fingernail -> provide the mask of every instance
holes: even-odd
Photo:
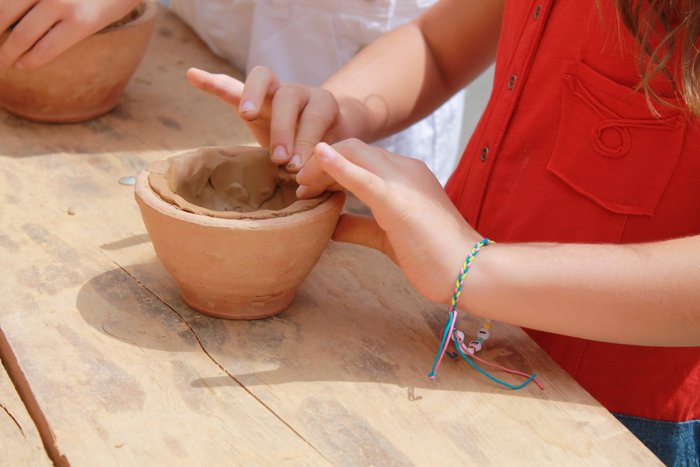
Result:
[[[293,155],[290,161],[286,166],[287,169],[296,169],[300,167],[301,165],[301,157],[298,155]]]
[[[334,155],[333,149],[328,144],[324,143],[319,143],[316,148],[317,152],[317,157],[327,160],[333,157]]]
[[[256,106],[255,105],[252,101],[248,100],[245,100],[247,101],[242,102],[240,108],[240,112],[242,113],[251,112],[256,110]]]
[[[272,161],[278,163],[285,163],[288,159],[288,154],[286,148],[282,145],[277,145],[273,150],[271,156]]]

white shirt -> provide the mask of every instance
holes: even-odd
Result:
[[[384,33],[412,19],[434,4],[437,0],[170,0],[170,7],[191,26],[212,50],[238,68],[247,72],[257,65],[264,65],[272,69],[282,81],[290,81],[319,86],[339,68],[364,47]],[[447,181],[461,152],[464,95],[460,92],[431,115],[406,130],[376,143],[389,151],[423,160],[444,185]]]

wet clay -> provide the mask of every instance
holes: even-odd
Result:
[[[130,12],[121,19],[110,24],[101,31],[109,31],[107,30],[118,28],[136,20],[143,15],[146,10],[146,6],[143,2],[138,5]]]
[[[260,148],[232,148],[207,147],[153,163],[147,168],[149,185],[160,198],[186,212],[227,219],[263,219],[281,217],[310,210],[326,200],[331,195],[327,192],[319,197],[306,200],[298,200],[295,193],[298,186],[294,175],[270,162],[269,150]]]

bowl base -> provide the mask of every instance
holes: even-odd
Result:
[[[0,100],[0,106],[9,113],[24,119],[39,123],[63,123],[67,124],[74,123],[79,123],[96,118],[100,117],[112,111],[118,104],[118,99],[114,100],[98,107],[82,109],[65,113],[58,111],[54,112],[50,111],[40,111],[28,108],[15,107]]]
[[[273,316],[285,310],[293,301],[295,294],[295,290],[287,291],[278,294],[261,296],[240,296],[232,294],[216,294],[209,291],[193,290],[185,286],[180,285],[180,291],[185,302],[192,308],[201,313],[218,318],[247,320],[252,319],[259,319]]]

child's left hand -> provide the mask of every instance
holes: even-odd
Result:
[[[315,182],[329,175],[338,183],[330,189],[348,189],[371,209],[376,221],[356,216],[343,215],[334,235],[335,240],[361,244],[375,248],[392,257],[415,288],[427,298],[435,302],[448,303],[453,290],[454,280],[468,250],[482,238],[464,219],[447,196],[443,188],[424,163],[414,159],[393,154],[380,148],[369,146],[356,139],[349,139],[331,146],[323,142],[316,146],[313,156],[297,175],[300,186],[297,193],[299,197],[315,196],[319,190]]]

